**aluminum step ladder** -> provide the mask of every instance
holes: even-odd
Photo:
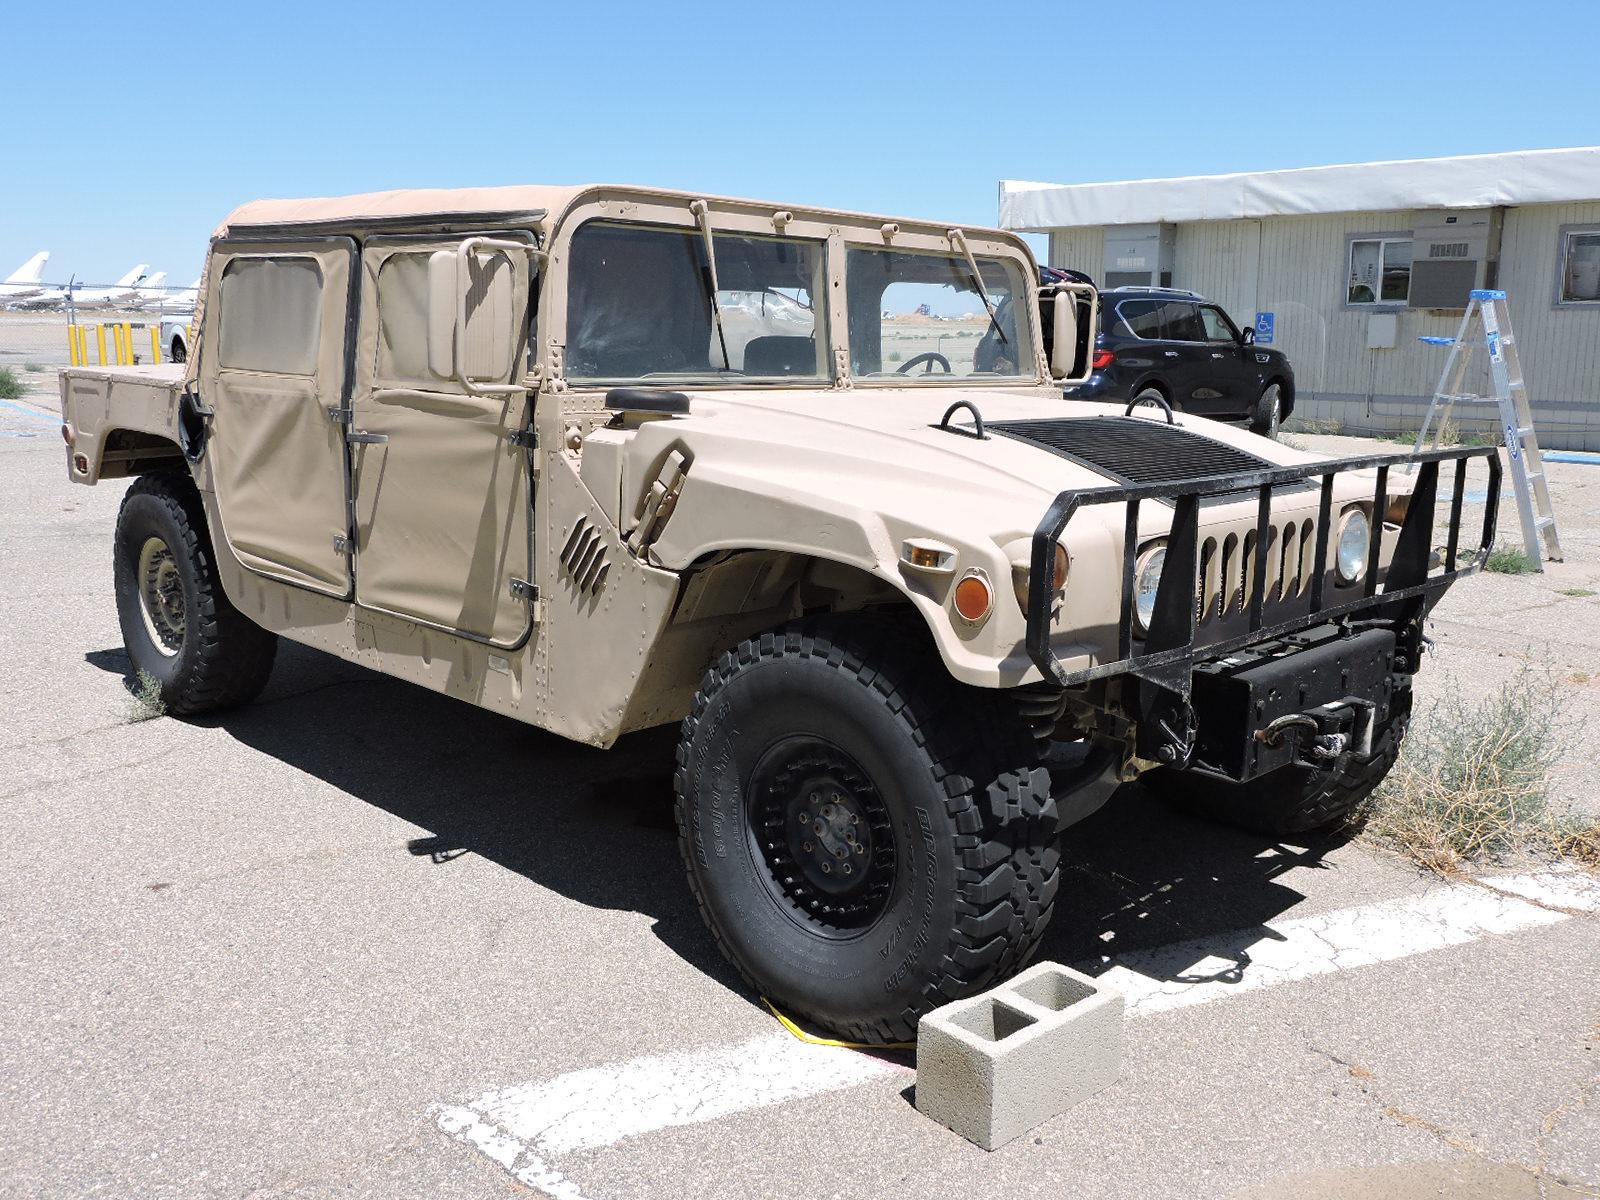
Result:
[[[1420,342],[1450,347],[1450,353],[1416,443],[1416,451],[1437,447],[1456,405],[1497,405],[1527,555],[1540,572],[1545,561],[1561,561],[1563,557],[1555,525],[1543,459],[1537,440],[1504,290],[1474,289],[1455,338],[1421,336]],[[1469,379],[1483,379],[1485,372],[1470,373],[1475,353],[1480,344],[1487,352],[1487,379],[1493,394],[1478,394],[1466,391]]]

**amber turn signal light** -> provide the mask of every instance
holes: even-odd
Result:
[[[992,606],[992,593],[987,581],[980,575],[975,573],[964,576],[957,584],[954,590],[954,606],[958,614],[967,621],[976,623],[984,619],[988,614]]]

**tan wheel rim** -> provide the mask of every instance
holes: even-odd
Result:
[[[137,575],[141,614],[152,643],[158,651],[169,657],[176,656],[182,648],[186,624],[185,602],[181,578],[174,553],[161,537],[150,537],[144,542],[139,555]]]

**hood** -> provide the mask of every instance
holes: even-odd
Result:
[[[985,535],[1001,543],[1030,534],[1057,493],[1068,490],[1310,462],[1318,457],[1216,422],[1179,414],[1169,436],[1164,414],[1123,416],[1123,406],[1064,401],[1056,390],[923,388],[692,393],[689,416],[643,422],[629,454],[634,479],[647,478],[669,449],[680,445],[692,460],[691,475],[716,479],[731,489],[809,498],[818,510],[871,512],[927,529]],[[1170,521],[1162,505],[1149,504],[1140,522],[1158,532]],[[1108,505],[1074,520],[1121,523]],[[981,412],[988,436],[978,440],[968,404]],[[946,429],[936,428],[947,411],[959,403]]]

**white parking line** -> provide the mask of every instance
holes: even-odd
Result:
[[[445,1133],[477,1148],[526,1184],[562,1200],[584,1200],[581,1190],[552,1164],[560,1155],[603,1147],[669,1127],[691,1125],[808,1096],[843,1089],[908,1069],[865,1054],[803,1043],[786,1034],[773,1034],[736,1044],[644,1057],[563,1074],[551,1079],[489,1092],[463,1105],[441,1106],[434,1115]],[[1124,990],[1132,1017],[1150,1015],[1345,969],[1375,964],[1568,920],[1573,912],[1600,912],[1600,881],[1580,872],[1554,871],[1492,880],[1495,890],[1469,883],[1439,885],[1417,895],[1281,922],[1225,959],[1210,953],[1221,938],[1201,939],[1123,956],[1099,977]]]

